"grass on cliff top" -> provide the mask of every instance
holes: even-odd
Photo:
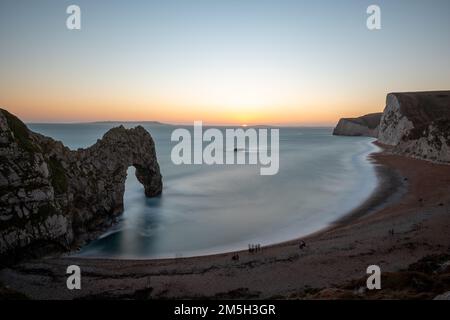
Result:
[[[4,115],[7,121],[9,127],[14,136],[16,142],[18,143],[19,147],[31,153],[38,152],[39,148],[32,142],[29,135],[29,131],[25,124],[18,118],[4,109],[0,109],[0,110]],[[65,173],[65,171],[61,164],[56,158],[52,157],[47,162],[49,169],[51,173],[51,181],[54,188],[57,194],[60,194],[66,192],[68,187],[67,179]]]
[[[21,148],[27,151],[32,153],[38,151],[38,148],[34,145],[30,139],[29,135],[29,131],[25,124],[19,119],[4,109],[0,109],[0,110],[4,115],[11,130],[14,136],[15,140]]]

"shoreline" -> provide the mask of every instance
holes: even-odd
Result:
[[[450,253],[450,239],[446,236],[450,231],[450,166],[441,165],[391,154],[385,150],[370,155],[382,180],[372,196],[357,208],[327,228],[303,238],[307,247],[301,251],[298,247],[298,239],[263,247],[261,252],[252,254],[245,251],[238,252],[240,259],[234,262],[231,257],[237,252],[216,254],[207,256],[151,260],[126,260],[62,257],[48,258],[26,262],[0,270],[0,282],[32,298],[51,299],[135,298],[143,296],[147,298],[252,298],[256,299],[305,297],[307,290],[334,287],[356,278],[364,277],[367,266],[371,264],[379,264],[383,271],[396,272],[430,254]],[[80,265],[85,281],[84,290],[72,291],[65,289],[65,268],[72,264]]]
[[[385,146],[382,146],[375,141],[369,142],[380,149],[367,155],[367,160],[373,164],[378,186],[369,194],[370,195],[354,208],[344,214],[339,218],[333,221],[328,225],[318,230],[303,236],[297,236],[291,239],[278,242],[262,246],[261,249],[275,247],[285,244],[297,243],[302,240],[328,231],[338,226],[341,226],[351,222],[356,219],[372,213],[384,206],[388,205],[397,198],[401,197],[405,190],[405,184],[399,175],[390,168],[381,165],[377,165],[374,157],[378,154],[384,152]],[[113,257],[77,256],[73,256],[79,251],[72,251],[59,255],[67,258],[96,260],[102,260],[113,261],[117,260],[124,261],[153,261],[200,258],[205,257],[210,257],[246,253],[247,249],[225,251],[215,253],[187,256],[164,258],[153,258],[149,257],[137,258],[117,258]],[[99,232],[100,235],[104,233]]]
[[[400,200],[407,192],[408,184],[399,172],[393,168],[379,163],[377,156],[386,154],[387,146],[380,145],[376,140],[372,143],[381,149],[368,155],[368,161],[373,164],[377,180],[377,186],[369,197],[355,208],[334,222],[329,227],[321,231],[326,231],[331,228],[343,226],[365,216],[370,215]]]

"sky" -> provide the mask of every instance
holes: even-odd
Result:
[[[65,0],[0,0],[0,105],[28,122],[72,122],[105,120],[132,121],[152,120],[173,123],[192,123],[195,119],[212,124],[333,125],[341,117],[350,117],[383,110],[388,92],[450,89],[450,0],[419,1],[415,0],[328,0],[303,1],[297,0],[168,0],[161,1]],[[66,7],[76,3],[81,9],[81,30],[67,30],[66,25]],[[366,28],[367,6],[377,4],[381,9],[381,30],[372,31]]]

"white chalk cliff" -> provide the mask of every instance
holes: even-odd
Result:
[[[450,91],[436,91],[428,92],[391,93],[387,95],[386,104],[380,123],[379,130],[378,141],[383,144],[393,146],[392,151],[399,154],[436,162],[450,163]]]
[[[342,118],[334,130],[333,135],[356,136],[366,136],[377,137],[380,144],[391,146],[390,151],[394,153],[434,162],[450,164],[450,91],[432,91],[428,92],[388,93],[386,100],[386,105],[383,113],[375,113],[356,118]]]

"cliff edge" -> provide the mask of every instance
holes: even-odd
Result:
[[[379,131],[378,141],[383,144],[393,146],[392,151],[395,153],[431,161],[445,163],[450,163],[450,91],[435,91],[431,92],[419,92],[391,93],[387,95],[386,104],[381,120]]]
[[[361,136],[378,137],[378,127],[381,119],[382,113],[372,113],[356,118],[344,118],[340,119],[338,123],[333,132],[333,135],[352,136]]]
[[[117,216],[123,212],[123,199],[128,166],[136,167],[136,177],[144,186],[146,197],[158,196],[162,190],[162,179],[156,156],[154,142],[149,133],[141,126],[131,129],[126,129],[122,126],[111,129],[97,143],[86,149],[71,150],[58,141],[30,131],[23,122],[6,110],[0,109],[0,258],[4,259],[21,256],[39,256],[53,252],[67,251],[86,242],[111,225]]]

